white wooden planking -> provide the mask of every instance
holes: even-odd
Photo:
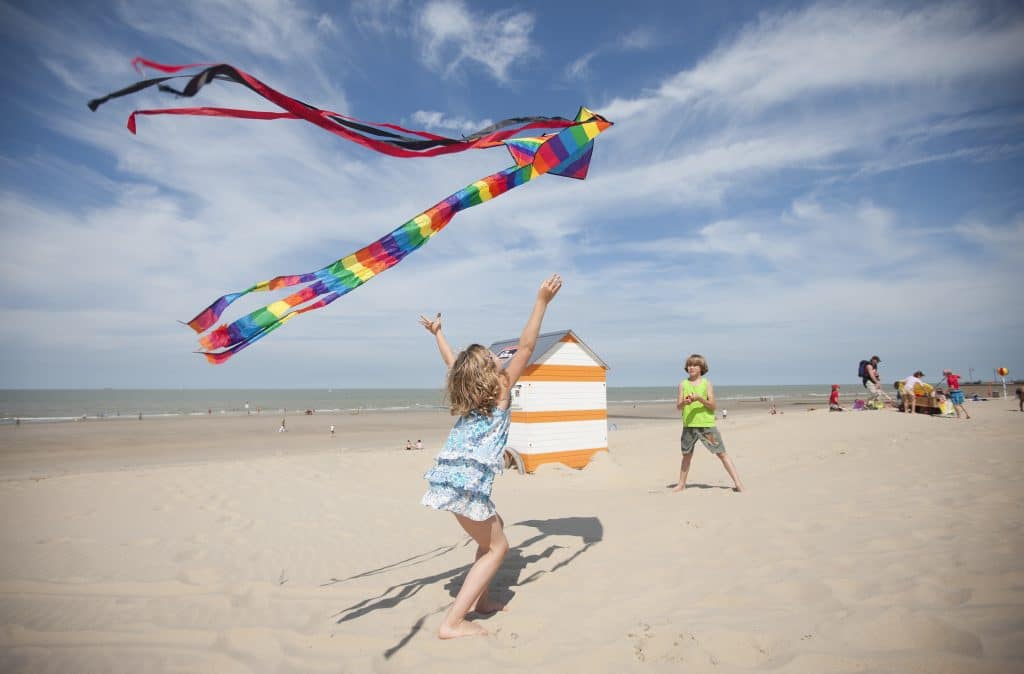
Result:
[[[526,412],[606,409],[606,382],[599,382],[521,381],[518,385],[518,395],[513,394],[512,409]]]
[[[600,364],[596,361],[582,348],[577,343],[571,342],[559,342],[556,346],[552,348],[540,358],[535,361],[534,365],[563,365],[586,366],[599,366]]]
[[[606,420],[589,421],[558,422],[546,423],[515,423],[511,425],[507,444],[521,453],[533,454],[608,447]]]

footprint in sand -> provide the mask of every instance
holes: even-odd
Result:
[[[177,562],[190,561],[202,561],[207,557],[207,553],[205,549],[199,548],[182,551],[176,554],[174,558]]]
[[[191,585],[206,586],[219,585],[223,579],[221,572],[218,569],[207,567],[203,568],[185,569],[177,575],[178,580]]]
[[[652,627],[645,623],[640,623],[637,629],[627,635],[631,639],[635,659],[640,662],[686,663],[691,666],[709,665],[715,667],[722,665],[749,668],[761,666],[771,658],[771,652],[767,639],[760,635],[737,633],[730,631],[701,630],[699,634],[694,631],[680,632],[670,626]]]

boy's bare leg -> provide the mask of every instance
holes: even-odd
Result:
[[[739,478],[731,459],[726,452],[722,452],[717,455],[722,462],[726,470],[730,477],[734,482],[735,487],[735,491],[740,492],[744,491],[744,487]]]
[[[497,515],[480,522],[455,514],[460,525],[474,540],[478,546],[478,554],[439,630],[439,638],[444,639],[487,634],[487,630],[465,619],[465,615],[470,609],[483,595],[498,569],[509,547],[500,519]]]
[[[685,490],[687,477],[690,466],[693,456],[693,451],[683,454],[680,470],[679,479],[676,487],[671,490],[675,492],[680,492]]]

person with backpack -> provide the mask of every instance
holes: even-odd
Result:
[[[863,386],[869,391],[868,403],[879,401],[884,397],[889,399],[889,396],[885,393],[879,378],[878,367],[880,359],[876,354],[868,360],[861,360],[859,364],[858,375],[862,380]]]

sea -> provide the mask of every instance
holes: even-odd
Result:
[[[340,389],[125,389],[0,389],[0,424],[65,422],[77,420],[152,417],[181,417],[211,415],[240,415],[261,413],[300,414],[308,410],[318,413],[337,413],[444,409],[443,392],[438,389]],[[774,400],[778,402],[828,400],[830,385],[732,386],[715,384],[716,397],[723,401],[743,401]],[[608,387],[607,402],[639,405],[675,402],[676,386]]]

